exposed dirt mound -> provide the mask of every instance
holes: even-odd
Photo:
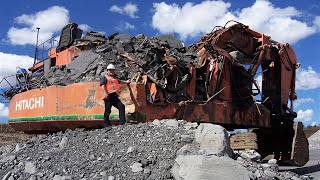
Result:
[[[0,146],[2,146],[10,144],[14,144],[21,141],[28,140],[31,136],[32,135],[25,134],[22,132],[16,131],[7,124],[1,123],[0,126]]]
[[[304,128],[304,132],[307,138],[308,138],[318,131],[320,130],[320,126],[316,126],[318,127],[310,127]]]

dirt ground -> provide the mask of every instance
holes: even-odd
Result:
[[[316,126],[318,127],[310,127],[304,128],[304,132],[307,138],[308,138],[319,130],[320,130],[320,126]]]
[[[22,132],[15,131],[15,130],[11,128],[8,124],[0,124],[0,146],[11,144],[13,144],[17,142],[27,140],[33,136],[31,135],[25,134]]]

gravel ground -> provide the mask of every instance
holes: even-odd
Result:
[[[192,130],[186,131],[181,125],[178,127],[167,127],[165,128],[146,123],[146,124],[129,125],[113,127],[111,130],[106,129],[99,129],[88,131],[81,129],[67,131],[49,135],[40,135],[31,139],[25,143],[14,145],[2,146],[0,149],[0,177],[7,179],[93,179],[171,179],[172,177],[170,170],[174,164],[176,153],[182,146],[193,141]],[[186,123],[181,121],[179,123]]]
[[[70,130],[53,134],[32,136],[28,141],[21,141],[17,144],[0,145],[0,177],[3,180],[9,180],[26,179],[30,180],[45,179],[61,180],[72,179],[106,179],[110,180],[125,179],[173,179],[172,168],[175,164],[178,150],[188,144],[198,145],[195,141],[195,128],[194,123],[186,123],[185,121],[167,120],[156,120],[152,123],[136,124],[128,124],[109,128],[91,130],[77,129],[73,131]],[[310,161],[305,167],[299,168],[279,168],[274,159],[266,163],[260,163],[260,155],[251,150],[244,153],[238,152],[234,152],[233,157],[234,161],[246,168],[249,175],[250,179],[286,179],[290,180],[309,179],[319,179],[318,175],[319,169],[319,154],[317,150],[315,151],[310,150]],[[228,173],[228,169],[220,173]]]

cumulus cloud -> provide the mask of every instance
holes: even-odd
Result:
[[[297,71],[296,82],[296,89],[299,90],[304,90],[315,89],[320,88],[320,73],[319,73],[312,69],[313,68],[309,66],[307,69],[301,68],[300,67]]]
[[[303,110],[299,110],[297,113],[297,118],[294,120],[299,121],[300,121],[304,123],[307,122],[311,121],[313,118],[314,113],[312,109],[308,109],[304,111]]]
[[[218,1],[204,1],[198,4],[194,4],[190,2],[185,3],[181,8],[176,3],[168,4],[164,2],[158,3],[154,3],[154,14],[152,18],[152,27],[158,30],[162,33],[177,33],[184,40],[202,35],[211,31],[214,26],[219,25],[223,25],[230,20],[235,20],[250,26],[250,28],[269,35],[274,39],[280,42],[285,42],[294,43],[316,32],[320,28],[315,24],[320,21],[317,17],[312,24],[314,25],[307,25],[311,22],[304,22],[297,19],[304,14],[293,7],[284,7],[286,8],[275,7],[271,2],[264,0],[258,0],[251,6],[235,11],[230,10],[231,4],[220,0]],[[292,31],[292,29],[299,29],[299,31]]]
[[[0,102],[0,117],[7,117],[9,112],[8,107],[4,106],[6,105]]]
[[[90,25],[84,24],[79,24],[78,27],[79,28],[85,32],[87,32],[91,30],[92,30],[94,29],[89,26]]]
[[[12,54],[8,54],[6,53],[0,52],[0,65],[1,69],[0,74],[0,80],[5,77],[8,76],[12,75],[16,73],[16,67],[18,66],[26,69],[32,66],[33,64],[34,59],[28,56]],[[3,82],[3,83],[0,84],[0,88],[4,88],[9,86],[8,84]],[[11,78],[9,78],[10,83],[15,84],[15,78],[13,77]]]
[[[137,5],[130,2],[128,3],[124,6],[122,7],[117,6],[119,5],[114,5],[109,8],[109,11],[112,12],[121,14],[126,15],[127,15],[132,18],[138,18],[138,16],[136,14],[139,10]]]
[[[316,16],[318,17],[315,17],[314,21],[314,25],[318,28],[319,31],[320,27],[320,16]]]
[[[315,71],[310,65],[307,69],[301,68],[297,69],[296,76],[296,90],[308,90],[320,88],[320,73]],[[311,102],[312,102],[312,99],[310,98],[305,98],[307,99],[303,99],[295,101],[295,105],[296,104],[300,105],[300,103]],[[262,76],[260,73],[255,79],[258,83],[261,89],[262,87]]]
[[[313,127],[317,126],[317,122],[313,122],[309,125]]]
[[[117,26],[115,28],[116,30],[121,31],[130,30],[135,29],[135,26],[127,22],[123,21],[120,21],[122,22],[119,22]]]
[[[314,99],[310,98],[297,98],[299,99],[295,100],[293,104],[294,108],[296,108],[305,103],[310,102],[314,102]]]
[[[40,43],[45,41],[50,38],[56,33],[61,31],[62,27],[69,23],[69,12],[66,8],[58,6],[54,6],[42,11],[32,14],[24,14],[15,18],[15,22],[20,26],[18,27],[11,27],[7,33],[8,41],[13,45],[35,45],[36,41],[37,27],[40,27],[39,40]]]

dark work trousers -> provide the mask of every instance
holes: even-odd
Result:
[[[109,97],[104,99],[105,104],[104,121],[106,125],[107,126],[111,126],[111,124],[109,118],[111,111],[112,106],[116,107],[119,111],[120,124],[124,124],[125,122],[125,107],[124,105],[119,98],[117,93],[112,93],[107,95]]]

